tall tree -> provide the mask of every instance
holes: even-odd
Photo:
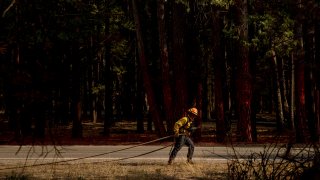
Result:
[[[317,6],[318,11],[314,11],[317,12],[315,18],[316,16],[315,23],[315,57],[316,61],[315,66],[316,70],[314,71],[316,72],[315,75],[316,88],[315,97],[315,117],[316,133],[317,137],[316,139],[319,143],[320,137],[320,60],[319,62],[320,56],[320,9],[319,11],[320,7],[319,2],[318,0],[318,8]]]
[[[73,93],[71,98],[72,98],[71,110],[73,123],[72,128],[72,137],[75,138],[81,138],[83,135],[82,119],[81,117],[82,113],[81,88],[81,69],[79,52],[79,48],[78,44],[73,44],[71,50],[71,57],[70,57],[72,61],[72,83]]]
[[[150,108],[150,112],[158,135],[159,136],[161,137],[165,135],[165,129],[162,121],[161,120],[156,101],[155,102],[155,97],[153,89],[148,71],[147,63],[145,53],[144,45],[142,35],[139,13],[137,7],[137,0],[132,0],[132,6],[134,19],[135,23],[136,33],[137,42],[139,58],[139,63],[142,73],[143,78],[144,86],[147,96],[147,100]]]
[[[282,99],[283,97],[281,93],[281,91],[280,84],[281,84],[279,76],[280,76],[278,65],[278,62],[276,54],[274,50],[271,50],[272,56],[272,60],[274,72],[275,79],[274,77],[275,84],[275,88],[276,92],[275,91],[276,97],[276,114],[277,128],[279,132],[281,132],[283,128],[284,124],[284,119],[283,106],[282,102],[283,103]]]
[[[316,111],[315,107],[316,105],[316,90],[315,61],[316,63],[315,54],[315,16],[314,12],[316,9],[315,3],[313,1],[305,2],[305,9],[308,9],[308,11],[304,11],[305,20],[303,24],[303,35],[305,51],[305,60],[306,64],[305,69],[305,83],[306,105],[306,110],[308,122],[308,128],[309,128],[312,140],[317,141],[319,138],[317,134]]]
[[[295,122],[294,124],[295,118],[295,62],[293,52],[291,53],[290,62],[290,73],[291,71],[290,78],[290,110],[290,115],[289,128],[290,130],[294,130],[295,128]]]
[[[173,115],[173,106],[172,101],[173,103],[172,91],[170,83],[170,70],[168,54],[167,35],[166,31],[165,10],[165,1],[163,0],[159,0],[157,6],[158,31],[159,35],[159,43],[160,55],[162,71],[162,87],[164,102],[165,117],[167,125],[167,129],[168,133],[172,133],[173,131],[174,118]]]
[[[108,0],[105,0],[104,13],[105,11],[105,18],[104,25],[105,23],[104,36],[104,44],[103,44],[105,49],[104,52],[104,59],[105,63],[104,72],[105,94],[105,100],[104,98],[105,107],[104,128],[103,134],[106,136],[110,136],[110,130],[112,122],[113,114],[113,98],[112,100],[113,94],[113,85],[112,66],[110,52],[111,47],[109,37],[110,39],[110,4]]]
[[[303,35],[303,27],[302,22],[303,16],[302,11],[303,13],[303,7],[302,0],[299,0],[296,6],[297,11],[296,16],[297,14],[296,21],[296,28],[297,46],[295,57],[296,58],[295,62],[296,90],[297,94],[296,107],[296,113],[297,118],[295,128],[296,126],[296,141],[301,143],[306,142],[307,138],[307,125],[306,118],[305,93],[305,58],[304,54],[305,48],[304,50]]]
[[[225,104],[224,106],[223,87],[223,72],[225,69],[224,63],[225,64],[223,56],[223,52],[221,46],[221,35],[222,37],[221,28],[221,22],[219,10],[215,9],[213,13],[212,11],[212,19],[213,17],[212,24],[213,24],[212,29],[212,38],[213,36],[212,45],[213,52],[214,70],[214,79],[215,89],[214,87],[215,95],[215,101],[216,121],[217,141],[222,143],[225,139],[226,135],[225,122],[224,110]]]
[[[187,68],[186,45],[186,36],[185,38],[186,32],[186,10],[185,5],[179,2],[175,1],[172,4],[172,35],[169,37],[172,37],[172,44],[173,62],[174,90],[175,103],[174,106],[175,117],[182,116],[188,107],[187,106],[188,95],[187,74]]]
[[[239,140],[243,141],[252,142],[252,138],[251,115],[251,110],[252,88],[252,79],[250,71],[249,51],[248,42],[248,7],[247,0],[235,0],[234,9],[235,7],[235,17],[238,39],[238,50],[237,73],[237,80],[236,84],[237,88],[237,107],[239,115],[238,124],[237,128]]]

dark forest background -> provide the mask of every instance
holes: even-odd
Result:
[[[189,107],[198,107],[201,116],[195,122],[200,128],[203,122],[214,120],[216,129],[216,142],[224,142],[229,131],[231,119],[236,121],[236,133],[238,141],[252,142],[257,141],[256,118],[258,114],[275,114],[277,132],[293,132],[296,142],[319,141],[320,129],[320,0],[130,0],[0,0],[0,95],[1,121],[7,121],[10,129],[18,137],[33,136],[38,139],[48,136],[47,129],[56,125],[65,125],[72,124],[72,137],[78,138],[83,136],[83,121],[104,122],[103,135],[108,136],[114,123],[121,120],[137,121],[136,131],[142,134],[145,130],[144,121],[149,118],[148,128],[152,123],[158,137],[162,137],[172,133],[173,124]],[[195,135],[201,138],[201,129]]]

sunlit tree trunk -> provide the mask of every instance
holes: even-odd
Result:
[[[252,87],[252,79],[250,71],[249,50],[247,43],[248,41],[248,13],[247,0],[236,0],[234,6],[235,8],[236,26],[238,33],[239,38],[238,43],[238,61],[237,65],[238,69],[237,74],[237,83],[236,81],[237,89],[237,107],[239,115],[237,130],[238,132],[238,140],[248,142],[252,142],[251,112]]]
[[[139,15],[137,7],[137,3],[136,0],[132,0],[133,15],[134,17],[136,32],[137,42],[138,48],[139,60],[143,78],[144,86],[147,95],[147,99],[149,107],[150,107],[150,111],[154,125],[158,135],[159,136],[161,137],[165,135],[165,128],[162,121],[161,122],[160,116],[157,105],[155,99],[155,97],[151,82],[149,73],[148,72],[147,62],[146,62],[144,45],[142,36],[141,31],[141,27]]]
[[[272,59],[274,72],[275,80],[274,78],[275,83],[276,97],[276,114],[277,126],[278,132],[281,132],[284,126],[284,119],[283,108],[283,104],[280,85],[279,71],[277,59],[276,54],[274,50],[272,50]]]
[[[281,60],[279,62],[279,79],[281,94],[281,98],[283,102],[282,105],[284,120],[288,124],[289,124],[288,122],[290,118],[289,111],[288,95],[287,88],[287,80],[285,75],[284,66],[284,60],[282,57]]]
[[[164,103],[165,119],[167,124],[167,130],[169,134],[172,134],[173,130],[174,120],[173,114],[172,97],[172,90],[170,84],[170,72],[168,54],[168,50],[166,30],[165,11],[165,1],[163,0],[159,0],[157,6],[158,31],[159,35],[159,43],[160,55],[162,71],[162,89],[164,101]]]

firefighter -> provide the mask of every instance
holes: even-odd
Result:
[[[194,120],[198,115],[198,110],[195,108],[189,108],[187,112],[187,116],[183,117],[177,121],[174,125],[174,132],[175,144],[173,149],[170,153],[168,164],[172,164],[178,152],[182,147],[183,145],[187,145],[188,146],[187,163],[193,164],[192,159],[193,154],[194,150],[194,144],[190,137],[192,131],[196,130],[197,128],[196,127],[192,127],[192,124]]]

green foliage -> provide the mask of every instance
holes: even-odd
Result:
[[[128,17],[123,10],[119,7],[115,7],[111,9],[111,13],[112,15],[110,18],[110,22],[112,26],[110,28],[111,33],[116,33],[120,31],[120,32],[129,31],[133,31],[135,30],[135,26],[133,20]]]
[[[234,0],[210,0],[210,4],[213,5],[220,7],[223,7],[227,9],[234,3]]]
[[[100,94],[104,93],[105,89],[105,85],[101,84],[97,84],[96,86],[92,87],[92,94],[97,95],[102,95]]]
[[[294,29],[294,20],[289,17],[289,15],[283,12],[279,13],[270,12],[262,15],[254,15],[250,16],[250,21],[254,28],[254,36],[251,41],[252,46],[258,50],[262,50],[266,48],[275,50],[278,55],[283,56],[288,56],[295,46]]]

